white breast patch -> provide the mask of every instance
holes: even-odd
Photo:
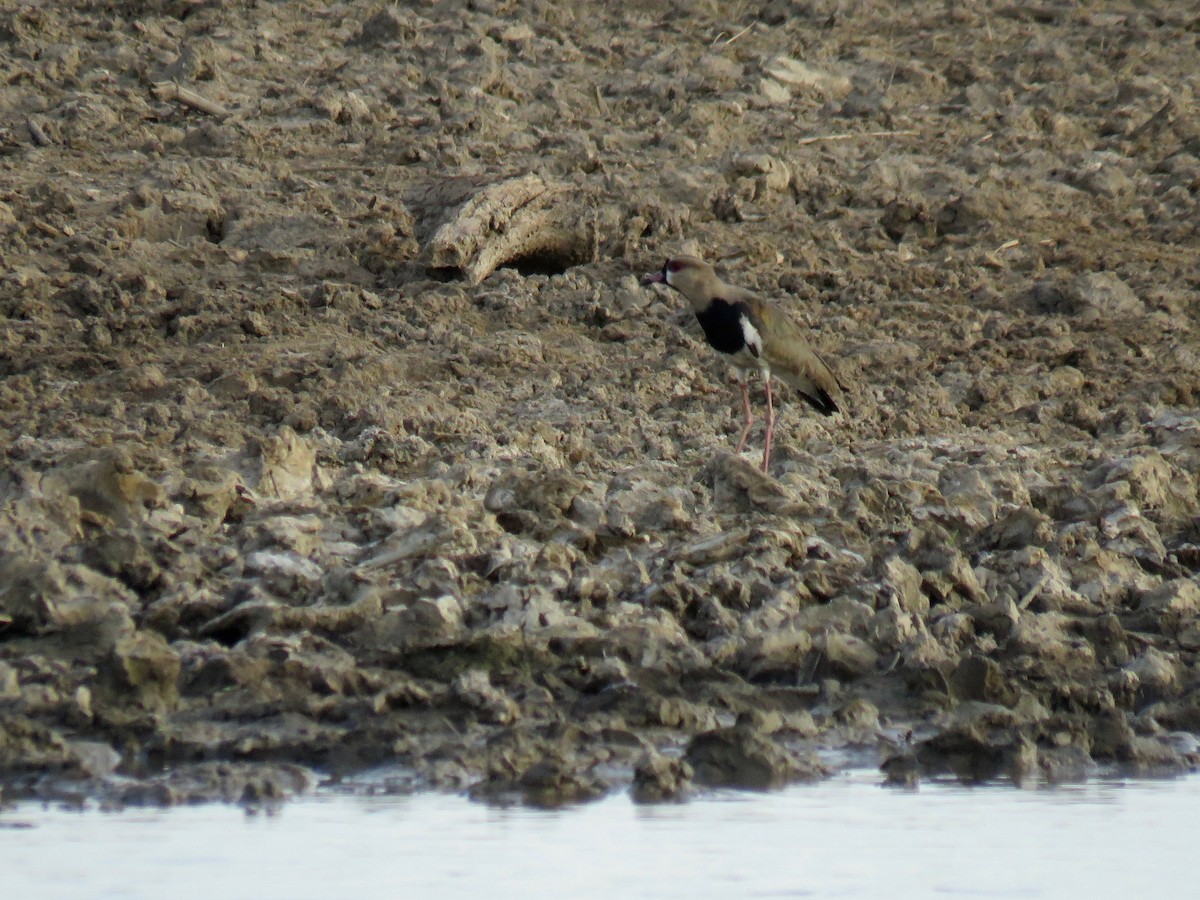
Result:
[[[741,315],[739,319],[745,343],[752,354],[756,358],[761,356],[763,345],[762,339],[760,334],[748,317]]]

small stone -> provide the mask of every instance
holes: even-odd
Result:
[[[811,88],[832,97],[843,97],[851,91],[852,84],[849,78],[843,75],[821,70],[786,56],[778,56],[766,65],[766,73],[778,82],[791,86]]]
[[[463,607],[456,596],[444,595],[436,598],[421,598],[412,603],[400,618],[405,642],[425,646],[449,643],[462,636],[465,632]]]
[[[780,82],[772,78],[762,78],[759,82],[759,93],[763,101],[770,106],[782,106],[788,104],[791,99],[791,92]]]
[[[412,37],[415,33],[414,22],[397,8],[392,6],[385,6],[363,23],[357,36],[353,39],[353,43],[369,45],[392,42]]]
[[[498,38],[502,41],[510,43],[517,43],[527,41],[535,37],[535,31],[527,24],[523,22],[508,25],[500,31]]]
[[[242,329],[246,334],[257,337],[264,337],[268,335],[272,332],[272,327],[269,319],[261,313],[257,312],[249,312],[244,315],[242,321]]]

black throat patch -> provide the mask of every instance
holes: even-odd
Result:
[[[727,354],[735,354],[746,347],[745,335],[742,324],[743,317],[748,318],[749,310],[745,303],[732,304],[720,298],[716,298],[703,310],[695,314],[705,334],[708,344],[718,351]]]

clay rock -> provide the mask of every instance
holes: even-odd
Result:
[[[548,182],[536,173],[483,185],[445,219],[430,239],[423,251],[424,262],[432,269],[450,269],[460,271],[471,284],[479,284],[502,265],[523,259],[547,259],[564,269],[596,258],[599,245],[596,219],[586,204],[586,193],[557,182]]]
[[[721,512],[746,513],[755,511],[802,518],[811,513],[807,505],[777,480],[766,475],[744,458],[722,450],[709,462],[704,471],[704,481],[712,487],[715,507]]]
[[[1066,611],[1095,612],[1091,602],[1072,587],[1072,577],[1061,562],[1039,547],[1028,546],[1012,554],[998,554],[990,560],[991,571],[998,572],[1004,584],[1011,589],[1005,607],[1009,604],[1038,611]],[[1002,634],[1006,634],[1011,625],[998,624],[1003,626]]]
[[[282,500],[292,499],[312,493],[315,488],[323,484],[324,476],[316,460],[316,453],[308,441],[296,434],[294,430],[285,425],[274,435],[259,440],[251,449],[251,470],[249,474],[255,491],[266,497]]]
[[[773,103],[783,103],[790,99],[792,90],[807,90],[835,98],[844,96],[852,90],[851,80],[843,74],[822,70],[787,56],[777,56],[765,66],[765,76],[760,87],[764,96]]]
[[[422,598],[415,601],[401,614],[400,619],[404,646],[434,646],[451,644],[466,633],[463,605],[457,597],[449,594],[434,598]]]
[[[920,567],[922,571],[922,592],[930,598],[930,602],[953,608],[965,602],[978,603],[986,603],[990,599],[979,582],[978,577],[966,557],[958,551],[948,549],[943,554],[944,558],[938,566]]]
[[[752,682],[769,682],[782,681],[797,684],[801,672],[807,669],[814,643],[811,634],[805,630],[794,628],[785,628],[781,630],[772,630],[747,638],[738,652],[734,663],[735,669]]]
[[[602,527],[607,533],[627,537],[672,531],[685,530],[693,521],[695,503],[691,493],[679,488],[665,488],[648,481],[636,480],[631,483],[610,485],[603,510]]]
[[[1127,490],[1127,498],[1141,508],[1155,511],[1157,520],[1171,521],[1194,516],[1200,512],[1200,500],[1197,495],[1197,484],[1192,474],[1155,451],[1142,453],[1106,460],[1089,473],[1088,481],[1098,489],[1106,489],[1111,496],[1122,498],[1120,490]]]
[[[181,667],[179,655],[169,647],[163,638],[152,632],[137,632],[118,642],[105,666],[109,682],[118,702],[127,702],[151,711],[160,711],[172,708],[178,699],[178,684]]]
[[[502,474],[493,482],[484,499],[484,507],[496,516],[496,520],[504,530],[514,534],[529,533],[536,537],[546,537],[562,526],[576,498],[586,490],[586,481],[564,470],[542,474],[512,470]]]
[[[492,685],[486,671],[474,669],[457,676],[452,685],[453,695],[464,704],[477,712],[485,721],[505,725],[510,724],[518,718],[520,710],[517,704],[506,694]]]
[[[921,590],[922,580],[920,571],[909,562],[899,557],[892,556],[885,561],[882,568],[882,580],[885,593],[894,599],[902,610],[911,614],[921,615],[929,611],[929,599]]]
[[[86,655],[106,652],[122,637],[134,631],[130,611],[136,605],[133,593],[118,581],[83,565],[63,565],[53,561],[37,562],[0,553],[0,615],[6,627],[18,634],[34,635],[59,633]]]
[[[740,722],[731,727],[715,729],[698,735],[690,741],[684,759],[693,768],[697,782],[708,786],[758,790],[772,789],[797,780],[814,780],[827,774],[818,764],[799,758],[752,726]]]
[[[1186,755],[1180,752],[1170,736],[1160,735],[1133,735],[1121,754],[1121,763],[1138,775],[1159,777],[1192,773],[1196,770],[1197,755],[1194,751]]]
[[[668,757],[651,749],[635,766],[631,790],[632,799],[637,803],[678,802],[685,799],[691,788],[691,781],[694,773],[690,764],[684,760]]]
[[[426,21],[415,15],[391,6],[386,6],[364,21],[357,35],[352,39],[351,43],[369,46],[411,39],[415,36],[417,29]]]
[[[744,191],[739,186],[739,191],[749,200],[759,200],[786,191],[792,181],[792,173],[786,163],[774,156],[764,153],[741,153],[733,156],[726,169],[726,176],[736,182],[748,185]]]
[[[957,701],[974,701],[1008,706],[1015,702],[1016,695],[999,663],[983,655],[971,655],[961,661],[949,679],[950,696]]]
[[[1138,603],[1138,610],[1146,612],[1154,616],[1159,630],[1164,633],[1177,634],[1200,617],[1200,588],[1193,579],[1172,579],[1154,589],[1143,594]]]
[[[864,640],[855,636],[839,632],[828,632],[815,642],[815,647],[821,654],[821,669],[834,677],[842,679],[855,679],[874,672],[878,663],[878,653]]]
[[[229,518],[238,518],[250,508],[249,493],[238,473],[215,464],[209,464],[197,468],[193,474],[182,481],[174,497],[183,503],[187,512],[201,521],[208,529],[216,529]]]
[[[0,775],[41,774],[60,772],[71,774],[82,774],[76,755],[62,733],[24,716],[0,714]]]
[[[1141,705],[1178,696],[1181,689],[1181,670],[1179,661],[1173,657],[1149,646],[1140,654],[1123,667],[1123,671],[1133,676],[1139,703]]]
[[[577,758],[564,746],[544,747],[541,757],[532,762],[515,776],[511,772],[501,769],[493,769],[485,779],[471,786],[469,793],[472,799],[498,803],[511,803],[514,799],[544,809],[556,809],[569,805],[598,799],[606,793],[608,786],[587,770],[586,761]]]
[[[1027,613],[1022,614],[1010,636],[1007,648],[1011,652],[1024,654],[1044,664],[1052,663],[1072,668],[1089,668],[1095,665],[1095,654],[1093,648],[1085,642],[1076,641],[1070,631],[1071,618],[1055,612]]]
[[[294,602],[304,602],[320,586],[323,573],[317,564],[294,553],[281,553],[266,551],[258,551],[246,557],[243,573],[245,577],[258,580],[267,591],[280,597],[289,598]]]
[[[537,762],[524,771],[517,781],[517,786],[521,789],[526,803],[543,808],[557,808],[564,805],[589,801],[603,796],[608,786],[567,759],[552,757]]]
[[[821,633],[830,631],[845,634],[865,634],[875,614],[873,608],[858,600],[843,595],[827,603],[805,607],[796,615],[795,624],[815,635]]]
[[[868,636],[873,646],[882,652],[894,652],[907,645],[917,637],[925,628],[922,617],[904,611],[898,604],[892,604],[877,612],[869,625]]]
[[[1018,783],[1036,772],[1038,757],[1037,747],[1025,733],[1018,716],[1003,707],[991,704],[967,702],[955,709],[951,720],[937,735],[920,743],[916,749],[916,757],[924,773],[930,775],[951,772],[964,783],[977,784],[1006,774]]]
[[[161,504],[165,494],[160,486],[137,470],[128,451],[115,446],[103,452],[98,459],[64,471],[62,475],[73,495],[78,498],[82,512],[98,524],[112,523],[119,526],[128,527],[144,520],[148,506]]]
[[[1070,281],[1063,283],[1044,282],[1034,286],[1031,293],[1034,303],[1041,311],[1078,317],[1086,321],[1102,318],[1143,315],[1147,309],[1130,287],[1114,274],[1105,272],[1088,272],[1080,275]]]

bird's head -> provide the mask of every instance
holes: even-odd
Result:
[[[689,298],[703,294],[709,285],[717,279],[711,265],[699,258],[690,256],[675,256],[667,259],[660,271],[649,274],[642,279],[641,284],[645,286],[657,283],[663,283],[679,291]]]

